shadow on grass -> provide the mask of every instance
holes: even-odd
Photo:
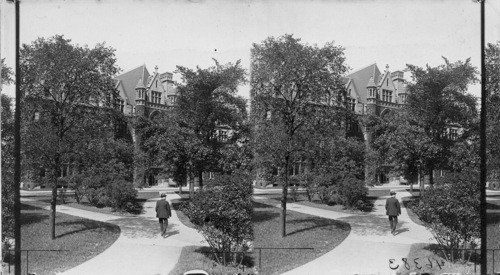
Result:
[[[42,222],[49,219],[49,216],[45,214],[41,213],[21,213],[21,226],[29,225],[34,224],[38,224],[36,223]]]
[[[225,259],[226,265],[234,264],[234,258],[236,254],[236,261],[237,265],[241,265],[252,268],[255,264],[255,262],[251,252],[243,253],[226,253],[227,254],[221,253],[213,252],[212,248],[208,247],[199,247],[193,251],[201,254],[215,263],[224,262],[224,257]]]
[[[287,236],[291,236],[295,234],[321,228],[325,228],[333,225],[337,228],[343,230],[349,230],[351,229],[350,225],[344,222],[339,222],[335,220],[324,219],[320,219],[316,217],[312,217],[310,218],[305,218],[287,221],[287,223],[291,224],[300,225],[307,225],[304,227],[288,233],[287,232]]]
[[[500,209],[500,205],[498,204],[487,202],[486,205],[487,205],[487,209],[493,209],[495,210]]]
[[[254,214],[252,218],[252,223],[258,223],[273,220],[280,216],[279,212],[275,211],[276,207],[262,203],[259,203],[254,201],[253,203],[254,207]]]
[[[67,227],[74,228],[74,227],[78,228],[61,234],[55,237],[60,238],[71,235],[79,233],[86,231],[96,230],[101,231],[120,232],[120,228],[118,226],[111,224],[104,224],[99,222],[88,220],[80,220],[76,221],[70,221],[57,223],[56,226],[59,226],[63,228]]]

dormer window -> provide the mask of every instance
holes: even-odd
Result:
[[[347,107],[350,109],[348,110],[355,111],[356,100],[354,98],[348,97],[347,100]]]

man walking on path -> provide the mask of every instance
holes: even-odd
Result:
[[[392,191],[390,193],[391,197],[386,200],[386,206],[385,204],[386,211],[386,215],[388,215],[390,223],[391,231],[391,232],[394,236],[396,229],[396,228],[398,221],[398,217],[401,213],[401,210],[400,205],[398,199],[395,198],[396,192]]]
[[[159,219],[159,221],[161,229],[161,236],[165,238],[166,236],[166,232],[168,224],[168,220],[171,216],[171,212],[169,204],[166,200],[166,194],[162,192],[161,196],[161,200],[157,201],[156,204],[156,215]]]

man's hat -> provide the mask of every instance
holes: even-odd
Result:
[[[390,195],[395,195],[397,193],[394,191],[390,191]]]
[[[163,193],[159,196],[163,198],[164,197],[166,197],[166,193]]]

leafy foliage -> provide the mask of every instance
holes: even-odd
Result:
[[[114,50],[98,43],[94,49],[71,44],[69,39],[57,35],[50,38],[39,38],[29,45],[24,44],[20,50],[21,88],[24,94],[23,117],[24,164],[32,173],[24,176],[31,177],[36,177],[37,171],[46,170],[52,177],[51,228],[51,236],[55,239],[55,220],[58,180],[63,163],[71,162],[73,157],[81,150],[85,151],[87,142],[95,138],[113,134],[110,119],[110,110],[106,108],[99,108],[108,106],[106,99],[111,97],[114,93],[114,83],[112,77],[119,71],[115,64]]]
[[[205,69],[198,68],[194,70],[181,66],[177,66],[177,72],[181,74],[182,83],[178,83],[178,106],[175,111],[178,125],[184,133],[189,132],[192,142],[185,143],[187,151],[193,152],[188,160],[192,164],[187,166],[194,170],[188,171],[199,176],[201,188],[203,185],[201,176],[204,171],[218,169],[211,164],[217,164],[221,149],[226,141],[218,139],[216,132],[223,127],[227,127],[237,133],[246,116],[246,100],[236,94],[238,86],[246,82],[246,73],[238,60],[235,64],[221,64],[215,60],[215,66]]]
[[[364,181],[354,178],[344,178],[340,183],[337,190],[339,198],[341,204],[349,208],[363,209],[365,207],[365,203],[367,199],[368,189],[365,185]]]
[[[474,172],[466,171],[466,172],[451,174],[447,175],[447,179],[440,180],[440,184],[436,184],[435,188],[428,190],[421,198],[418,204],[412,205],[412,208],[418,217],[429,225],[435,238],[441,245],[447,249],[469,248],[477,244],[480,233],[480,216],[478,211],[480,202],[479,198],[480,194],[479,189],[479,176]]]
[[[489,43],[486,49],[486,56],[485,60],[486,72],[487,110],[487,161],[489,178],[493,180],[500,180],[500,99],[500,40],[495,43]]]
[[[448,162],[451,155],[451,149],[456,142],[447,135],[442,134],[452,125],[460,128],[461,132],[456,139],[462,142],[475,135],[477,120],[476,98],[466,92],[468,85],[475,82],[477,71],[470,63],[470,59],[453,63],[444,58],[445,64],[435,67],[427,66],[425,69],[414,65],[407,65],[412,75],[413,82],[408,84],[408,98],[406,108],[410,125],[423,134],[424,143],[430,148],[432,147],[432,153],[420,157],[423,167],[430,176],[430,184],[433,185],[433,170],[438,169],[446,169],[450,166]]]
[[[1,180],[2,190],[1,194],[2,216],[2,242],[6,237],[13,238],[14,236],[14,178],[13,180],[14,166],[13,150],[14,144],[13,113],[11,104],[12,99],[3,93],[1,96],[1,104],[2,108],[1,119]],[[2,79],[3,77],[4,71],[2,71]]]
[[[281,173],[283,180],[283,188],[281,222],[281,235],[285,237],[286,205],[289,181],[288,176],[291,162],[305,158],[302,149],[307,141],[314,141],[318,134],[325,128],[335,133],[334,128],[340,126],[344,118],[342,104],[345,93],[341,76],[348,69],[344,64],[345,59],[342,47],[328,43],[322,48],[301,43],[299,39],[295,38],[291,35],[285,35],[280,37],[270,37],[258,44],[254,44],[251,50],[251,89],[254,130],[253,136],[254,140],[255,161],[263,170],[270,169],[275,169]]]
[[[14,74],[13,69],[5,65],[5,58],[3,58],[0,60],[1,64],[1,70],[0,81],[1,85],[5,84],[9,84],[13,82],[13,77],[12,77]]]
[[[250,179],[247,175],[240,173],[218,177],[202,190],[196,193],[192,199],[188,203],[183,206],[183,211],[196,226],[199,232],[203,235],[210,246],[215,252],[216,259],[222,264],[225,261],[221,258],[219,252],[239,251],[244,252],[248,250],[250,244],[253,239],[253,230],[251,222],[253,210],[253,204],[251,199],[252,193],[252,187]]]

